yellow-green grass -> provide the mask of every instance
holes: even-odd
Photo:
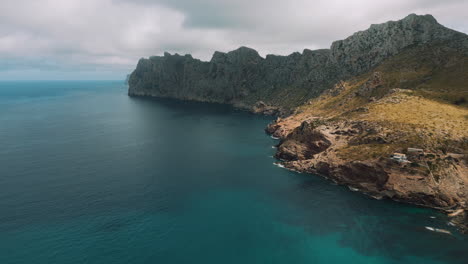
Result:
[[[372,71],[357,77],[342,81],[343,91],[335,97],[327,93],[298,108],[298,113],[293,119],[298,121],[316,117],[333,120],[346,120],[371,122],[391,133],[398,134],[398,138],[386,144],[371,144],[351,145],[340,148],[337,154],[344,159],[364,160],[387,156],[396,151],[402,151],[409,147],[425,148],[430,151],[458,151],[467,152],[468,130],[468,68],[468,55],[451,50],[437,50],[439,47],[427,48],[415,47],[383,63]],[[372,78],[374,72],[380,72],[382,79],[382,84],[377,86],[367,96],[360,96],[355,93]],[[400,88],[391,92],[394,88]],[[370,100],[372,96],[376,100]]]

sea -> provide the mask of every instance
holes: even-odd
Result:
[[[275,165],[274,148],[278,141],[265,134],[264,129],[273,118],[248,113],[229,106],[162,99],[134,98],[127,96],[127,86],[121,81],[0,81],[0,264],[157,263],[225,263],[289,263],[368,263],[372,264],[409,263],[468,263],[468,236],[458,232],[445,215],[433,210],[386,200],[377,200],[334,183],[320,176],[293,172]],[[452,234],[436,232],[434,228],[449,230]]]

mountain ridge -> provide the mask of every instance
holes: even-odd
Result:
[[[238,107],[252,109],[258,101],[283,109],[290,109],[304,103],[309,99],[315,97],[341,79],[367,71],[376,66],[384,60],[399,53],[404,49],[412,45],[457,38],[464,39],[463,46],[468,47],[468,39],[465,34],[446,28],[440,24],[430,15],[420,16],[412,14],[403,19],[370,26],[367,30],[357,32],[345,39],[333,42],[330,49],[309,50],[305,48],[302,53],[296,52],[286,56],[269,54],[262,58],[256,50],[243,46],[227,53],[216,51],[210,61],[202,61],[189,55],[170,54],[166,52],[163,56],[153,56],[148,59],[140,59],[136,69],[129,78],[129,95],[167,97],[180,99],[233,104]]]

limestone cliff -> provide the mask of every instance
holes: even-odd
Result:
[[[431,44],[448,40],[459,41],[464,39],[464,44],[458,43],[452,43],[455,45],[463,45],[468,48],[468,44],[466,35],[447,28],[439,24],[433,16],[429,15],[420,16],[412,14],[399,21],[392,21],[382,24],[373,25],[367,30],[356,33],[344,40],[337,41],[332,44],[331,49],[332,56],[340,66],[341,70],[350,75],[355,75],[365,72],[381,63],[386,59],[399,53],[406,48],[416,45],[420,45]]]
[[[267,106],[288,109],[300,105],[317,96],[343,78],[366,72],[388,58],[397,54],[408,47],[436,42],[451,40],[450,45],[468,45],[466,35],[443,27],[430,15],[422,16],[411,15],[399,21],[375,25],[364,31],[356,33],[345,40],[334,42],[330,49],[316,50],[305,50],[301,53],[296,52],[288,56],[267,55],[264,59],[255,50],[245,47],[226,53],[215,52],[211,60],[206,62],[195,59],[190,55],[173,55],[166,53],[162,56],[155,56],[148,59],[140,59],[136,69],[129,78],[129,95],[143,96],[167,97],[180,99],[233,104],[237,106],[251,109],[260,100]]]

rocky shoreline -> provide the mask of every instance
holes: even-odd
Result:
[[[364,122],[326,122],[320,117],[312,118],[301,123],[293,119],[294,115],[292,111],[283,108],[271,106],[259,100],[253,107],[238,105],[233,105],[234,108],[247,111],[253,114],[274,116],[278,118],[265,128],[265,132],[275,138],[280,140],[275,157],[281,166],[292,171],[303,173],[319,175],[328,179],[337,184],[347,186],[353,191],[357,191],[377,199],[390,199],[394,201],[430,208],[443,212],[450,217],[450,223],[456,226],[463,233],[468,234],[468,203],[466,202],[468,182],[457,176],[468,175],[468,167],[461,157],[454,158],[449,155],[436,154],[447,162],[447,168],[457,168],[453,170],[447,169],[444,174],[458,175],[445,181],[457,180],[459,184],[449,183],[441,184],[436,182],[429,172],[412,169],[410,161],[416,157],[410,157],[407,163],[403,164],[386,157],[359,161],[340,158],[337,150],[349,144],[376,142],[385,143],[386,139],[377,136],[373,137],[363,136],[367,132],[375,133],[378,129],[375,125]],[[139,95],[131,94],[135,97],[155,97],[150,95]]]
[[[355,122],[340,122],[323,124],[320,118],[304,121],[299,126],[291,120],[278,118],[265,129],[266,133],[280,139],[275,156],[285,168],[298,172],[316,174],[323,176],[338,184],[347,186],[351,189],[379,199],[387,198],[398,202],[402,202],[435,209],[452,216],[450,222],[455,225],[464,233],[468,233],[468,219],[466,199],[468,195],[463,175],[468,174],[468,167],[464,161],[446,155],[441,158],[447,162],[446,173],[453,176],[438,183],[431,174],[413,167],[415,157],[411,157],[408,162],[403,163],[384,157],[373,159],[356,161],[340,157],[337,150],[355,140],[362,139],[365,132],[371,130],[372,125]],[[459,182],[450,184],[446,182],[455,180]]]

